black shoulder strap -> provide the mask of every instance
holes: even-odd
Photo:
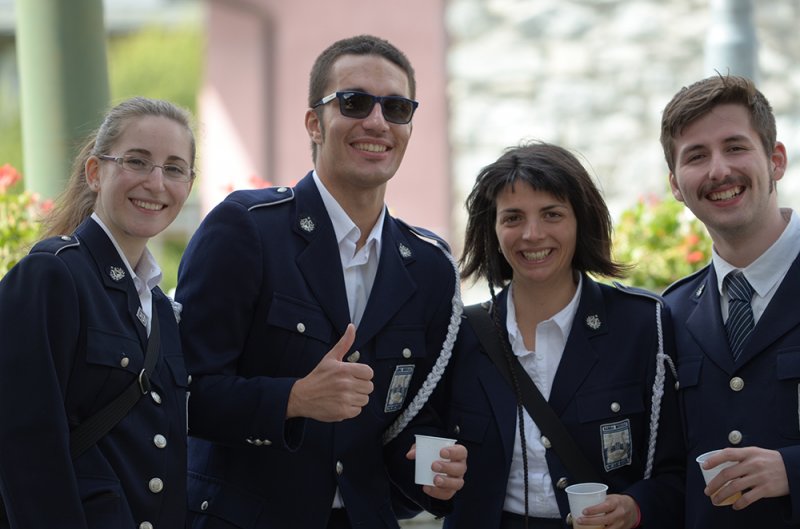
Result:
[[[602,482],[556,414],[531,379],[527,375],[516,357],[512,361],[516,373],[523,405],[540,430],[550,441],[559,458],[578,482]],[[507,382],[513,387],[511,373],[495,326],[486,308],[480,304],[465,307],[464,312],[485,350]]]
[[[95,444],[117,424],[122,420],[142,396],[150,392],[150,383],[149,378],[157,362],[160,348],[160,336],[159,321],[156,309],[156,303],[152,302],[151,328],[143,368],[139,375],[137,380],[130,385],[116,398],[71,431],[70,436],[70,450],[72,459],[75,459]]]

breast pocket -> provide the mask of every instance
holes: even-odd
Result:
[[[332,325],[320,307],[302,300],[290,297],[279,293],[275,293],[267,315],[267,323],[272,326],[277,327],[300,337],[316,339],[327,343],[332,337]]]
[[[111,401],[136,379],[143,366],[143,352],[138,340],[122,334],[89,327],[87,333],[85,355],[81,361],[77,361],[70,375],[67,400],[67,407],[71,422],[77,424],[104,404]]]
[[[778,422],[783,436],[792,439],[800,439],[800,348],[778,353],[776,365],[778,384]]]
[[[132,374],[137,374],[142,369],[143,355],[139,340],[126,335],[107,331],[96,328],[87,328],[87,346],[86,357],[87,363],[126,371]]]
[[[242,366],[245,372],[251,371],[257,373],[267,372],[283,376],[293,376],[302,377],[309,373],[335,342],[333,327],[321,308],[317,305],[275,292],[267,316],[267,323],[270,327],[268,339],[271,351],[278,351],[282,353],[268,355],[261,358],[252,358],[253,362],[270,362],[264,365]]]
[[[609,472],[633,464],[634,446],[643,440],[646,423],[645,404],[642,394],[642,387],[638,384],[624,386],[612,387],[578,394],[576,398],[578,417],[579,422],[588,430],[596,429],[596,434],[599,440],[605,472]]]
[[[454,437],[466,445],[481,445],[484,441],[489,423],[492,418],[456,407],[452,407],[449,414],[447,427],[448,435]]]

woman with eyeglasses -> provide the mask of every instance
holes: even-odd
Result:
[[[608,486],[606,500],[581,512],[571,512],[572,526],[623,529],[638,527],[673,529],[682,525],[683,448],[670,355],[673,349],[669,313],[658,296],[621,286],[598,283],[593,277],[620,277],[627,268],[611,258],[611,219],[604,200],[585,169],[569,151],[554,145],[534,143],[510,149],[480,172],[466,203],[469,215],[461,264],[462,278],[484,278],[489,284],[492,303],[465,308],[466,317],[454,350],[447,418],[450,433],[468,448],[470,459],[464,487],[455,498],[455,508],[443,527],[459,529],[555,529],[568,527],[569,508],[566,487],[579,482],[600,482]],[[528,390],[538,390],[545,402],[544,409],[529,403]],[[542,411],[549,405],[557,428],[551,428]]]
[[[158,287],[162,272],[147,247],[148,240],[171,225],[190,193],[194,176],[195,142],[188,113],[168,102],[136,97],[114,106],[78,155],[64,193],[44,221],[46,237],[0,281],[0,510],[0,526],[23,529],[66,528],[143,529],[184,527],[186,512],[186,412],[189,381],[182,357],[177,322],[180,309]]]

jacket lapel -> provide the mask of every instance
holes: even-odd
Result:
[[[686,328],[701,348],[706,356],[727,373],[732,373],[734,369],[734,363],[721,315],[720,306],[720,298],[715,270],[711,265],[705,278],[691,294],[688,302],[697,304],[686,321]]]
[[[93,219],[88,218],[76,229],[76,235],[81,242],[88,250],[94,260],[101,278],[106,289],[119,292],[124,297],[125,311],[132,326],[136,331],[142,348],[146,347],[147,339],[146,329],[137,316],[140,308],[140,301],[131,276],[124,262],[106,233]],[[111,296],[112,299],[119,299],[119,296]]]
[[[745,346],[739,359],[738,365],[743,365],[767,348],[775,341],[792,329],[796,327],[800,321],[796,313],[788,309],[795,306],[800,296],[800,257],[797,256],[755,327],[749,341]]]
[[[350,320],[341,261],[333,227],[313,179],[309,174],[296,185],[296,207],[292,230],[306,241],[306,247],[300,251],[296,259],[297,265],[312,294],[317,300],[339,334],[343,333]]]
[[[400,309],[413,295],[417,286],[406,268],[416,260],[411,246],[388,212],[385,217],[382,235],[381,252],[378,270],[356,337],[356,344],[361,344],[372,338]]]
[[[497,423],[505,453],[505,460],[510,463],[512,456],[516,434],[517,414],[517,400],[512,387],[497,368],[479,373],[478,376],[485,391],[493,411],[493,415]],[[500,322],[503,327],[503,340],[508,340],[505,324],[507,315],[508,286],[497,297],[497,304],[496,308]],[[481,348],[482,353],[487,357],[489,362],[493,363],[491,357]]]
[[[565,348],[554,379],[549,402],[557,415],[561,415],[598,360],[598,356],[595,347],[599,347],[598,341],[608,333],[608,325],[605,306],[599,285],[584,275],[583,280],[582,292],[578,307]]]

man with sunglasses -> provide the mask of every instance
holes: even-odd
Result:
[[[189,503],[194,528],[398,528],[398,508],[414,510],[417,504],[441,515],[463,483],[467,449],[459,445],[443,450],[432,469],[439,473],[432,486],[415,486],[411,448],[415,433],[443,434],[429,398],[448,361],[460,320],[461,307],[456,271],[446,244],[434,235],[409,226],[389,214],[384,203],[385,187],[400,165],[411,133],[411,120],[416,109],[414,71],[404,54],[384,40],[367,35],[336,41],[317,58],[310,77],[309,104],[305,117],[315,168],[294,187],[234,192],[207,216],[187,248],[179,273],[178,299],[184,306],[181,328],[188,369],[194,377],[190,412]]]

